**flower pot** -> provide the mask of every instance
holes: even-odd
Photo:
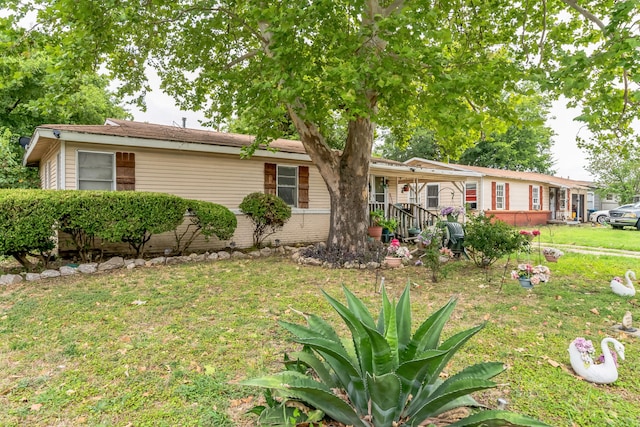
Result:
[[[545,258],[548,262],[554,262],[554,263],[558,261],[558,257],[556,257],[552,255],[544,254]]]
[[[370,226],[372,227],[368,227],[368,232],[369,236],[376,240],[380,241],[381,239],[382,231],[382,227],[380,226]]]
[[[388,267],[393,268],[399,267],[401,264],[403,259],[396,257],[387,256],[386,258],[385,256],[385,263]]]
[[[534,288],[530,278],[520,278],[518,279],[521,286],[522,287],[528,289]]]

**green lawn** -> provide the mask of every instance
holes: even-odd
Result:
[[[75,276],[0,288],[0,426],[38,425],[141,426],[252,426],[255,419],[242,413],[257,400],[260,391],[235,385],[238,380],[280,370],[283,353],[297,348],[275,321],[281,319],[303,323],[293,309],[324,315],[337,325],[341,324],[321,295],[321,288],[344,301],[341,286],[346,285],[371,307],[379,307],[375,272],[302,267],[283,257],[257,260],[232,260],[209,263],[159,267],[91,276]],[[482,361],[504,361],[508,370],[495,379],[501,386],[477,398],[493,408],[498,397],[507,398],[511,410],[531,415],[557,427],[633,426],[640,420],[640,340],[612,333],[625,344],[627,360],[621,362],[618,382],[604,386],[591,384],[572,376],[566,347],[577,335],[592,339],[598,348],[599,339],[612,334],[609,328],[629,309],[640,320],[638,300],[618,297],[608,289],[611,278],[633,268],[640,274],[640,259],[567,254],[556,264],[549,264],[553,274],[551,282],[526,291],[507,276],[503,283],[504,261],[495,265],[487,274],[464,260],[446,265],[447,278],[431,284],[428,271],[418,266],[383,272],[389,293],[397,296],[410,281],[415,324],[456,295],[459,303],[445,331],[446,336],[486,321],[486,328],[469,342],[446,370],[450,374],[470,364]],[[568,232],[621,233],[635,237],[639,232],[571,227]],[[552,227],[554,243],[565,228]]]
[[[578,226],[563,226],[551,225],[538,228],[541,233],[541,242],[563,244],[598,247],[627,250],[640,251],[640,232],[634,228],[627,228],[623,230],[616,230],[608,226],[594,226],[590,224],[586,224]]]

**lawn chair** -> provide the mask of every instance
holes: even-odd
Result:
[[[444,221],[444,225],[443,246],[451,250],[458,259],[463,254],[465,258],[470,259],[464,247],[464,241],[465,233],[462,224],[458,222],[450,222]]]

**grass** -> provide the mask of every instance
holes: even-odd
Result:
[[[141,426],[252,426],[256,418],[242,413],[258,400],[259,390],[235,385],[238,380],[280,370],[283,353],[298,348],[275,322],[279,319],[303,323],[293,309],[322,315],[336,325],[341,323],[321,295],[322,288],[344,302],[341,287],[346,285],[377,313],[379,300],[375,272],[302,267],[287,259],[277,257],[257,260],[232,260],[209,263],[158,267],[89,276],[75,276],[0,288],[0,400],[0,426],[42,425]],[[446,336],[483,322],[487,326],[463,348],[446,370],[449,374],[477,361],[503,361],[509,368],[496,379],[501,385],[477,398],[493,408],[499,396],[509,400],[508,409],[534,416],[556,427],[632,426],[640,419],[640,341],[609,330],[628,309],[638,316],[638,300],[618,297],[609,290],[609,280],[630,268],[640,272],[640,259],[566,253],[557,264],[551,264],[552,280],[527,292],[507,276],[503,283],[504,260],[485,273],[464,260],[446,265],[446,278],[431,284],[429,272],[418,266],[383,272],[389,293],[398,296],[408,281],[412,282],[412,305],[415,324],[444,304],[452,296],[458,296],[458,305],[445,329]],[[620,378],[612,385],[594,385],[572,376],[566,348],[577,335],[598,342],[609,334],[625,343],[627,360],[620,364]],[[554,239],[565,231],[554,227]],[[599,228],[585,228],[599,234]]]
[[[540,227],[541,237],[541,243],[549,243],[575,245],[594,247],[599,247],[624,250],[640,251],[640,232],[634,228],[626,228],[622,230],[616,230],[608,226],[594,226],[589,224],[585,224],[580,226],[559,226],[553,225]]]

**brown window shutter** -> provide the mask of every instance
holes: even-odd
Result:
[[[543,186],[540,186],[539,191],[539,200],[540,210],[543,210]]]
[[[309,208],[309,166],[300,166],[298,169],[298,208]]]
[[[570,189],[567,189],[566,194],[566,204],[567,210],[568,212],[572,212],[571,193]]]
[[[529,185],[529,209],[530,211],[533,210],[533,205],[532,190],[533,186],[531,185]]]
[[[509,210],[510,208],[510,200],[509,187],[509,183],[505,183],[505,210]]]
[[[135,153],[116,152],[116,191],[135,191]]]
[[[496,210],[496,182],[492,182],[491,185],[491,208],[492,210]]]
[[[277,170],[276,164],[266,163],[264,165],[264,193],[269,194],[276,195],[277,190],[276,186],[277,186],[276,180]]]

